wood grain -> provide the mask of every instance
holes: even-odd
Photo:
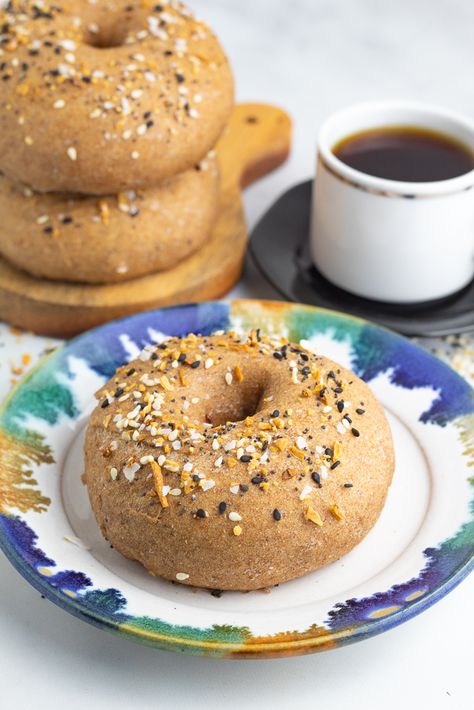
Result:
[[[68,337],[113,319],[136,312],[164,306],[211,299],[220,297],[233,286],[240,276],[247,243],[247,231],[240,193],[241,189],[276,168],[287,158],[290,146],[291,122],[287,114],[276,107],[260,104],[242,104],[236,106],[227,130],[218,143],[217,150],[222,179],[219,216],[209,241],[197,252],[170,270],[111,285],[86,285],[38,279],[16,269],[0,258],[0,318],[13,324],[35,332],[58,337]]]

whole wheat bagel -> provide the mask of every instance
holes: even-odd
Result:
[[[190,168],[201,160],[215,144],[227,122],[233,105],[233,82],[230,68],[219,42],[206,25],[195,19],[185,5],[174,0],[157,3],[144,0],[55,1],[15,0],[2,5],[0,15],[0,170],[12,180],[29,184],[34,190],[107,194],[154,185]]]
[[[15,266],[37,277],[70,282],[113,283],[168,269],[192,254],[209,238],[217,213],[219,197],[219,178],[216,158],[211,156],[192,169],[155,187],[144,190],[128,190],[113,196],[92,197],[60,193],[35,193],[29,188],[21,187],[0,175],[0,253]]]
[[[122,368],[97,394],[99,402],[91,417],[85,443],[85,478],[93,510],[104,536],[122,555],[140,561],[152,574],[189,585],[221,589],[247,590],[265,587],[298,577],[334,561],[354,547],[371,529],[382,510],[394,468],[394,454],[389,426],[380,405],[366,384],[335,363],[282,340],[271,340],[255,332],[246,339],[232,333],[201,337],[174,338],[145,350],[140,357]]]

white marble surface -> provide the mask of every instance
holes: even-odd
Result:
[[[225,662],[161,653],[114,637],[78,621],[47,602],[28,586],[4,559],[0,557],[0,707],[31,709],[186,708],[271,708],[297,704],[304,707],[399,710],[400,706],[463,710],[472,707],[471,683],[474,579],[469,579],[423,615],[388,633],[359,644],[320,655],[274,661],[245,661]],[[402,97],[431,101],[471,113],[474,109],[474,90],[472,85],[474,6],[471,0],[278,0],[195,0],[194,8],[213,25],[228,50],[236,72],[238,99],[274,102],[290,110],[296,123],[292,157],[286,166],[248,190],[245,200],[251,226],[281,191],[313,174],[315,136],[319,124],[331,111],[357,100]],[[21,363],[22,353],[39,351],[46,342],[27,343],[9,334],[8,357],[0,357],[0,391],[5,393],[13,368]],[[277,298],[249,264],[235,295]]]

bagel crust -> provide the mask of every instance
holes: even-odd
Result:
[[[171,0],[156,3],[146,0],[48,1],[16,0],[7,3],[0,12],[0,170],[11,180],[27,184],[37,191],[74,192],[93,194],[109,194],[156,185],[170,177],[190,169],[201,160],[216,143],[229,118],[233,103],[233,80],[227,59],[217,39],[205,24],[195,19],[184,4]]]
[[[33,193],[30,188],[20,187],[0,175],[0,211],[3,216],[0,226],[0,252],[13,265],[38,277],[71,282],[112,283],[168,269],[192,254],[209,238],[217,213],[219,189],[219,178],[216,158],[209,157],[195,168],[167,181],[158,187],[137,191],[128,190],[115,196],[92,197],[54,193]]]
[[[97,393],[99,403],[91,416],[85,441],[85,477],[91,504],[104,537],[125,556],[141,562],[153,575],[195,586],[226,590],[248,590],[265,587],[304,575],[334,561],[353,548],[371,529],[382,510],[395,464],[390,428],[381,408],[368,386],[347,370],[290,342],[262,337],[257,331],[244,338],[232,333],[201,337],[174,338],[145,349],[139,358],[125,366]]]

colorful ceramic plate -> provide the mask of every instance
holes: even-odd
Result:
[[[369,319],[406,335],[436,336],[474,331],[474,280],[461,291],[449,297],[419,304],[389,304],[356,296],[330,283],[312,264],[309,246],[309,234],[312,182],[308,181],[289,189],[272,205],[253,230],[250,242],[250,251],[259,269],[277,291],[290,301],[334,309]]]
[[[324,650],[382,632],[412,617],[443,596],[467,574],[474,560],[473,474],[474,452],[474,396],[469,385],[445,365],[405,339],[366,322],[336,313],[292,304],[236,300],[231,303],[207,303],[154,311],[114,322],[76,338],[50,355],[18,386],[0,411],[0,544],[11,562],[35,588],[67,611],[102,628],[143,641],[158,648],[225,657],[270,657]],[[172,335],[228,329],[246,330],[256,327],[300,341],[342,363],[367,381],[384,405],[392,427],[396,450],[397,468],[385,508],[378,523],[363,542],[349,554],[327,568],[264,593],[226,593],[221,597],[150,577],[137,563],[126,560],[105,542],[98,531],[81,481],[83,432],[94,401],[93,392],[123,363],[135,355],[145,344]]]

